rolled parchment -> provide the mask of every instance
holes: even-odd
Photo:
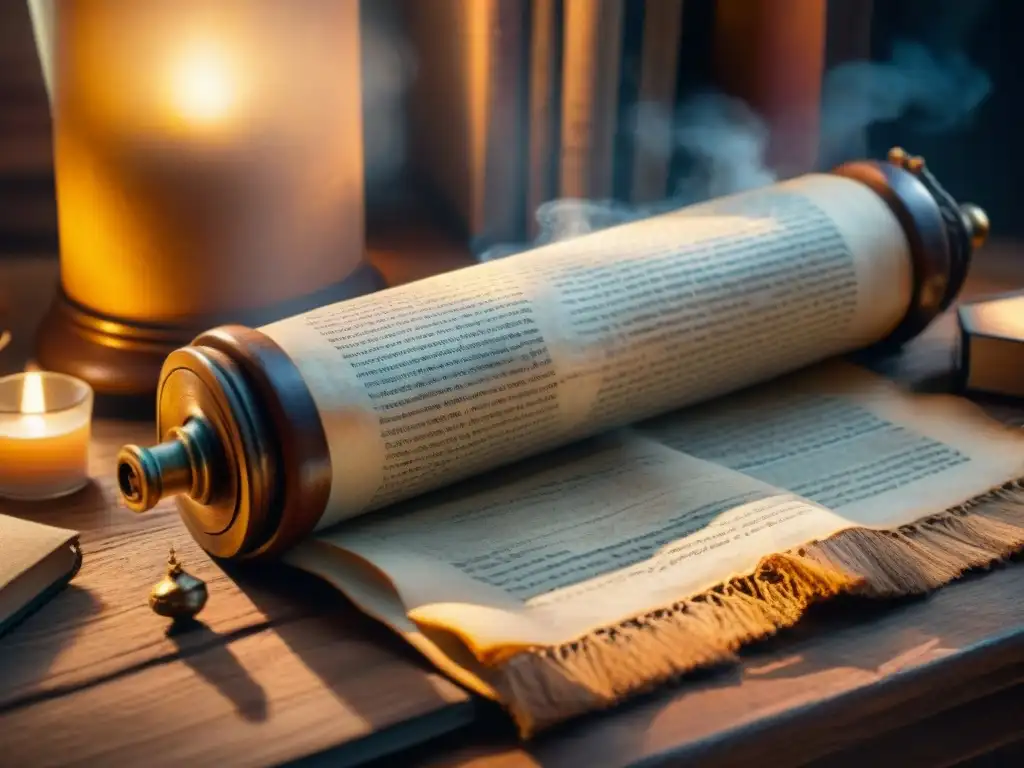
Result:
[[[733,391],[830,357],[881,343],[899,344],[921,331],[957,294],[983,217],[977,209],[952,202],[917,159],[894,150],[887,162],[861,162],[737,194],[325,307],[256,329],[229,327],[212,330],[169,357],[163,369],[157,404],[159,446],[147,449],[128,445],[119,457],[118,480],[127,505],[142,512],[166,496],[176,496],[184,521],[204,549],[221,558],[247,558],[277,554],[319,529],[584,437]]]

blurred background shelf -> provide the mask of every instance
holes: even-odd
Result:
[[[1024,237],[1024,217],[1017,216],[1018,181],[1024,171],[1024,150],[1015,132],[1024,117],[1015,77],[1023,54],[1017,35],[1024,19],[1024,4],[1010,0],[888,0],[608,0],[595,15],[593,0],[362,0],[367,217],[372,237],[403,225],[411,207],[417,230],[425,223],[469,248],[530,238],[536,206],[553,197],[579,194],[631,204],[671,195],[693,172],[692,152],[679,137],[679,105],[710,88],[746,103],[769,131],[766,162],[771,170],[787,176],[862,155],[881,156],[897,142],[922,155],[955,197],[980,203],[990,213],[997,236]],[[0,253],[57,252],[57,222],[48,106],[25,1],[0,2]],[[675,117],[654,138],[670,144],[670,156],[662,159],[649,145],[651,125],[639,125],[635,105],[659,103]],[[891,66],[894,45],[910,42],[930,51],[932,64]],[[859,111],[876,117],[867,130],[835,129],[829,116]],[[871,75],[853,88],[831,75],[843,67]],[[970,106],[979,76],[989,82],[978,104]],[[585,156],[586,179],[579,176],[575,156]],[[566,123],[566,109],[573,114],[580,125]]]

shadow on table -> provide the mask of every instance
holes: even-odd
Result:
[[[103,605],[99,598],[90,591],[73,581],[43,601],[30,613],[0,638],[0,658],[17,658],[17,664],[5,665],[0,694],[0,713],[16,704],[45,695],[45,691],[29,692],[37,682],[45,678],[51,669],[54,661],[81,633],[90,619],[102,611]],[[33,522],[66,527],[66,522],[55,519],[52,514],[53,503],[25,502],[2,499],[0,503],[0,513]],[[103,493],[92,483],[73,496],[61,500],[56,504],[76,508],[90,508]]]
[[[388,754],[471,724],[490,710],[441,676],[409,645],[388,628],[357,609],[346,597],[317,577],[277,562],[254,566],[223,565],[225,572],[258,608],[272,615],[275,606],[286,600],[300,617],[274,624],[271,630],[317,679],[320,684],[360,721],[360,736],[321,757],[329,764],[347,754],[359,753],[361,761]],[[300,765],[319,765],[313,758],[301,761]],[[345,734],[344,724],[339,724],[338,733]]]
[[[83,628],[90,618],[102,612],[102,604],[90,591],[72,583],[50,598],[0,638],[0,657],[17,657],[18,664],[5,666],[0,695],[0,716],[5,711],[44,697],[48,692],[33,690],[37,682],[46,678],[56,658],[71,644],[81,631],[70,631],[74,627]],[[60,635],[60,642],[40,642],[44,638],[48,640],[55,635]]]
[[[265,691],[248,673],[231,652],[230,647],[220,636],[201,621],[194,619],[171,624],[166,634],[179,648],[181,661],[213,687],[233,705],[237,713],[248,722],[260,722],[266,720],[268,712],[268,703]],[[184,636],[188,637],[187,645],[180,642]],[[201,652],[196,652],[197,646],[201,646]]]

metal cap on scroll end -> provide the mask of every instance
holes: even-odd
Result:
[[[148,449],[135,445],[125,445],[117,456],[117,480],[119,489],[126,506],[133,511],[141,513],[153,509],[163,498],[185,494],[200,503],[209,502],[213,491],[215,467],[218,463],[216,455],[219,449],[211,427],[203,416],[197,415],[180,427],[170,428],[167,441]]]
[[[257,417],[240,370],[225,354],[207,347],[191,346],[174,351],[167,359],[161,372],[157,397],[157,445],[147,448],[126,444],[117,457],[116,481],[126,507],[140,513],[151,509],[163,499],[174,497],[182,520],[198,543],[213,557],[237,558],[258,547],[266,536],[275,483],[272,441]]]

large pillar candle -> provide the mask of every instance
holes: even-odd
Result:
[[[71,336],[100,335],[108,352],[137,328],[177,329],[185,341],[212,320],[267,320],[282,305],[292,311],[307,298],[342,283],[363,264],[364,189],[358,0],[304,0],[295,4],[269,0],[149,0],[137,4],[108,0],[64,0],[53,17],[52,91],[61,266],[64,319],[61,330],[44,335],[39,357],[44,366],[94,378],[96,366],[73,358],[81,351]],[[175,346],[151,335],[159,348],[148,389],[154,391],[160,360]],[[117,376],[129,376],[129,364],[120,371],[105,371],[97,389],[117,389]]]

